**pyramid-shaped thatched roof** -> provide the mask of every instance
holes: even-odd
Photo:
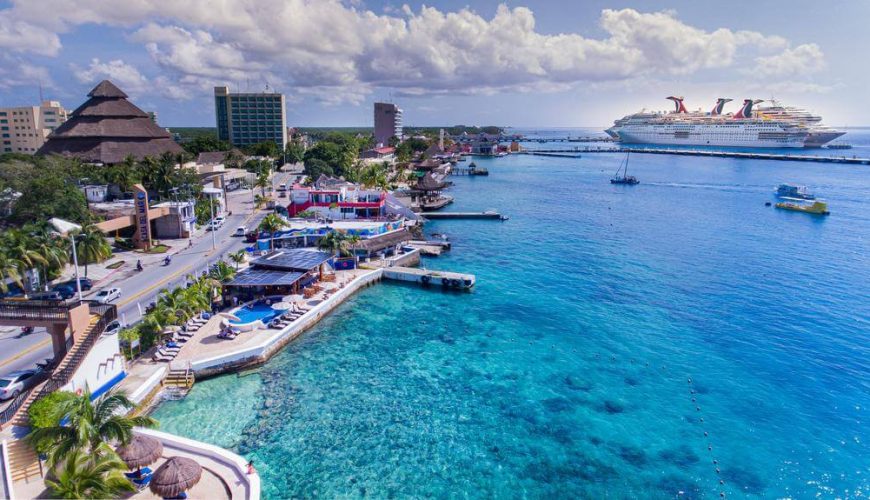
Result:
[[[157,157],[167,152],[174,153],[182,153],[183,149],[171,139],[170,134],[152,121],[149,115],[128,101],[127,95],[111,82],[105,79],[88,94],[89,99],[71,114],[68,120],[54,131],[37,153],[42,155],[57,154],[64,156],[78,158],[86,162],[110,164],[122,162],[129,154],[140,160],[148,156]]]

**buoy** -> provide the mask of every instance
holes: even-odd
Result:
[[[704,422],[704,419],[702,418],[700,418],[700,422]]]
[[[711,451],[712,451],[712,446],[708,445],[708,450]]]
[[[705,438],[706,437],[708,436],[708,432],[705,431],[704,434]]]
[[[687,381],[690,385],[692,383],[692,379],[690,377],[689,379],[688,377]]]

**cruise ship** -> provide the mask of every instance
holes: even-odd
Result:
[[[675,107],[672,112],[656,112],[642,111],[616,120],[613,126],[605,131],[611,136],[623,143],[675,145],[761,148],[793,148],[820,147],[845,133],[820,124],[822,118],[803,109],[783,105],[773,100],[766,106],[761,106],[764,100],[745,99],[737,113],[724,113],[724,106],[733,99],[719,98],[711,111],[687,111],[683,97],[669,96]]]

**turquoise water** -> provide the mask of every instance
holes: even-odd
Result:
[[[425,263],[428,267],[476,273],[479,281],[472,293],[448,293],[386,283],[362,291],[261,368],[245,376],[230,375],[199,382],[185,400],[165,403],[154,412],[163,429],[228,447],[255,461],[268,497],[578,497],[701,498],[858,497],[870,489],[867,411],[870,406],[870,257],[870,169],[820,164],[633,155],[631,171],[642,181],[638,186],[612,186],[607,182],[622,158],[604,153],[577,160],[520,156],[474,160],[492,173],[488,178],[456,178],[454,211],[496,208],[511,216],[510,221],[440,221],[427,228],[450,235],[453,251]],[[825,219],[763,206],[781,182],[803,183],[829,202],[832,215]],[[858,155],[870,144],[870,133],[853,131],[847,138]]]
[[[274,310],[270,305],[269,305],[264,302],[255,302],[254,304],[242,307],[232,312],[240,321],[236,322],[234,321],[230,324],[245,324],[260,320],[267,323],[282,312]]]

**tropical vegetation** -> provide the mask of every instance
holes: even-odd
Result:
[[[346,257],[352,255],[351,249],[359,242],[359,237],[355,235],[351,235],[338,231],[331,231],[319,239],[317,245],[319,249],[326,251],[337,257]]]
[[[36,449],[46,453],[51,473],[45,482],[53,496],[60,498],[106,498],[115,497],[122,493],[135,490],[130,482],[122,475],[126,467],[109,444],[127,444],[133,438],[133,427],[154,427],[158,424],[153,418],[142,415],[127,415],[128,411],[135,408],[135,404],[122,392],[110,392],[92,401],[90,391],[86,389],[81,394],[63,393],[59,396],[52,395],[34,403],[38,408],[32,431],[27,438]]]
[[[84,274],[87,278],[88,272],[88,264],[101,262],[112,256],[112,249],[102,232],[94,225],[89,225],[81,228],[73,237],[76,243],[77,256],[80,264],[84,264]]]
[[[46,283],[50,280],[59,276],[65,265],[71,261],[69,240],[58,235],[45,223],[39,224],[30,224],[17,228],[10,228],[0,233],[0,290],[4,293],[9,291],[9,285],[13,283],[23,290],[27,288],[31,283],[25,283],[25,277],[30,269],[36,271],[42,283]]]
[[[288,225],[284,219],[275,213],[270,213],[263,218],[258,227],[259,231],[267,231],[270,235],[270,250],[274,250],[274,239],[275,233]]]

